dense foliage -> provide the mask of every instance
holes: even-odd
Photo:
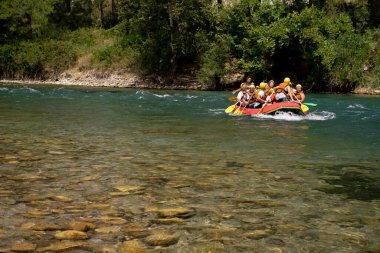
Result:
[[[155,74],[169,77],[186,72],[189,68],[196,69],[198,78],[204,82],[221,86],[223,77],[232,73],[252,74],[257,81],[274,78],[279,81],[285,76],[290,76],[293,80],[304,83],[308,88],[315,90],[325,90],[348,91],[360,86],[380,87],[380,3],[375,0],[349,1],[345,0],[294,0],[292,4],[284,4],[280,1],[241,0],[229,5],[222,5],[222,1],[200,0],[183,1],[175,0],[138,0],[134,1],[122,0],[1,0],[0,5],[0,76],[11,78],[39,78],[54,77],[73,66],[106,70],[138,71],[142,74]]]

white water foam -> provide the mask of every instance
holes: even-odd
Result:
[[[225,114],[225,109],[208,109],[208,112],[214,115],[218,115]]]
[[[253,115],[251,116],[257,118],[262,119],[272,119],[282,121],[302,121],[306,120],[315,121],[322,121],[334,119],[336,116],[336,114],[332,112],[324,111],[320,111],[322,112],[316,112],[310,113],[306,115],[299,115],[289,112],[278,112],[274,115],[265,115],[261,114],[257,115]]]
[[[198,96],[192,96],[188,94],[187,94],[185,98],[189,99],[198,98]]]
[[[153,95],[160,98],[171,97],[171,95],[167,94],[162,95],[158,94],[154,94],[153,92]]]
[[[24,87],[20,89],[16,88],[18,89],[13,89],[9,92],[12,93],[16,93],[14,92],[21,93],[41,93],[41,92],[35,89],[28,87]]]
[[[5,87],[2,87],[1,86],[0,91],[8,91],[9,89]]]
[[[346,108],[349,109],[366,109],[366,107],[360,104],[352,104],[354,105],[350,105]]]

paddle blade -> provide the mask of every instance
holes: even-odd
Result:
[[[302,103],[309,106],[317,106],[317,104],[313,103]]]
[[[227,113],[229,113],[233,112],[234,108],[235,110],[235,105],[236,104],[232,105],[225,109],[226,114]]]
[[[227,99],[232,102],[235,101],[236,101],[236,97],[231,97]]]
[[[236,115],[242,115],[243,113],[243,111],[239,108],[237,108],[233,113]]]
[[[301,108],[302,112],[306,114],[309,110],[309,107],[304,104],[301,104]]]

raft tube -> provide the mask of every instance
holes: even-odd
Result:
[[[263,108],[251,109],[253,108],[240,108],[240,109],[244,115],[252,115],[261,114],[272,115],[279,111],[287,112],[291,112],[297,114],[303,115],[306,114],[302,112],[300,103],[294,102],[279,102],[281,103],[276,103],[268,105]],[[235,107],[238,108],[238,106]]]

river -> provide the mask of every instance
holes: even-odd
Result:
[[[224,114],[230,92],[173,91],[1,85],[0,93],[0,252],[8,252],[22,247],[43,252],[70,250],[74,252],[128,252],[125,248],[144,249],[159,252],[380,252],[380,99],[376,97],[345,95],[307,94],[307,101],[318,104],[307,117],[284,114],[273,116],[232,116]],[[61,231],[82,230],[80,234],[60,236]]]

